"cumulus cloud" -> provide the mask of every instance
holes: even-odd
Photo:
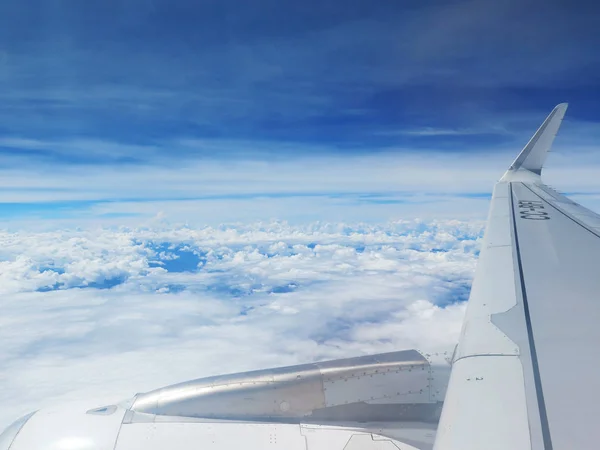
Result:
[[[80,230],[45,232],[0,232],[0,289],[3,299],[0,320],[0,400],[3,405],[0,426],[22,413],[65,399],[81,398],[118,400],[146,390],[188,379],[215,374],[416,347],[428,352],[451,352],[458,335],[479,246],[482,224],[453,221],[398,221],[379,225],[314,223],[296,227],[281,221],[234,226]]]

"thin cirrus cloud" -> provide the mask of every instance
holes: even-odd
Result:
[[[400,221],[381,225],[316,223],[295,227],[282,222],[196,228],[189,227],[118,230],[32,232],[1,233],[1,284],[4,312],[0,320],[2,400],[1,426],[25,411],[74,398],[112,402],[166,384],[219,373],[415,347],[427,352],[451,352],[459,331],[475,263],[483,224],[454,221]]]
[[[438,151],[403,153],[391,151],[368,155],[339,156],[331,155],[300,155],[293,158],[250,159],[244,158],[221,160],[213,158],[187,161],[166,161],[161,165],[63,165],[11,167],[0,170],[0,222],[8,229],[72,227],[97,224],[139,226],[160,218],[171,222],[197,225],[277,219],[284,219],[298,224],[317,220],[378,222],[412,217],[485,218],[492,186],[518,153],[514,148],[503,147],[484,154],[461,154]],[[550,155],[544,176],[547,182],[563,192],[580,194],[579,200],[586,206],[597,209],[599,153],[590,146],[574,140],[567,133],[559,135],[555,151]]]

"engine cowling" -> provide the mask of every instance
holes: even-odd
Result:
[[[132,408],[134,412],[161,415],[246,420],[324,421],[421,421],[434,422],[438,421],[450,371],[449,365],[433,366],[427,358],[414,350],[395,352],[220,376],[189,381],[136,396]]]
[[[450,371],[449,365],[434,365],[420,353],[412,350],[198,379],[142,394],[119,404],[97,407],[79,403],[43,409],[18,420],[0,435],[0,450],[116,450],[177,448],[182,450],[203,447],[218,449],[244,448],[319,449],[395,449],[401,439],[405,448],[410,444],[432,443]]]

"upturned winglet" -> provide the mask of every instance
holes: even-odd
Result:
[[[517,157],[509,168],[507,173],[524,169],[541,176],[542,167],[563,119],[568,105],[567,103],[562,103],[556,106],[533,136]]]

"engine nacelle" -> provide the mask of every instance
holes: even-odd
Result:
[[[401,439],[403,448],[413,448],[406,444],[427,448],[432,442],[450,372],[450,366],[434,366],[417,351],[397,352],[199,379],[138,395],[123,403],[99,407],[77,404],[43,409],[18,420],[0,435],[0,450],[133,450],[212,448],[217,449],[243,448],[248,450],[261,448],[284,449],[397,449]]]
[[[432,366],[426,358],[415,350],[396,352],[242,373],[199,379],[167,387],[147,393],[137,395],[131,409],[135,412],[159,415],[244,420],[313,421],[417,421],[438,422],[450,371],[450,366]]]

